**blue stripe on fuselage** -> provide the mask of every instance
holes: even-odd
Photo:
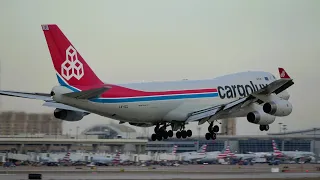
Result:
[[[186,99],[201,98],[207,98],[218,97],[218,93],[207,93],[203,94],[181,94],[177,95],[159,96],[141,97],[123,98],[99,98],[90,100],[93,102],[106,103],[115,103],[134,102],[151,101],[170,100]]]
[[[189,94],[169,95],[156,96],[142,97],[134,97],[114,98],[101,98],[91,99],[90,101],[94,102],[103,103],[115,103],[134,102],[151,101],[170,100],[187,99],[202,98],[206,98],[219,97],[218,92],[208,92],[210,93],[193,94]],[[74,92],[79,92],[79,90],[69,85],[57,74],[58,81],[60,85],[68,88]]]

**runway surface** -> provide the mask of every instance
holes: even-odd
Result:
[[[320,171],[317,170],[318,165],[312,165],[285,165],[275,166],[261,165],[247,166],[225,165],[182,165],[178,167],[150,166],[152,167],[125,166],[119,167],[97,167],[97,169],[93,169],[86,167],[82,167],[82,169],[77,169],[80,167],[40,167],[24,166],[12,168],[0,168],[0,180],[19,180],[28,179],[28,174],[42,174],[42,179],[47,180],[104,180],[108,180],[145,179],[164,179],[162,180],[171,179],[184,180],[189,179],[206,180],[211,179],[215,180],[248,179],[257,179],[262,180],[275,179],[279,180],[286,179],[292,179],[297,180],[301,179],[318,180],[320,179]],[[289,166],[290,172],[280,172],[284,166]],[[271,168],[279,168],[279,172],[271,173]]]
[[[123,180],[136,179],[134,180],[151,179],[163,180],[172,179],[179,179],[184,180],[188,179],[205,180],[210,179],[217,180],[222,179],[220,180],[243,179],[278,179],[295,179],[295,180],[312,178],[312,180],[320,179],[320,173],[273,173],[251,174],[215,174],[217,175],[211,174],[185,174],[181,173],[173,174],[154,174],[150,173],[146,174],[146,173],[141,174],[137,173],[132,174],[130,173],[110,173],[112,174],[106,173],[91,173],[78,175],[74,174],[62,174],[58,172],[55,174],[42,174],[42,179],[47,180],[107,180],[119,180],[119,179]],[[0,174],[0,180],[19,180],[28,179],[28,174],[10,174],[6,175]]]

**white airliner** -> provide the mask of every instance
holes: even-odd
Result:
[[[60,86],[53,87],[50,93],[34,93],[11,91],[0,91],[1,95],[20,97],[45,101],[44,106],[55,107],[54,114],[56,118],[68,121],[78,121],[88,114],[93,113],[113,119],[118,120],[122,123],[129,122],[132,126],[147,127],[155,126],[155,133],[151,135],[152,140],[161,140],[173,136],[173,131],[177,131],[176,138],[192,137],[192,130],[185,130],[185,125],[192,122],[196,122],[200,125],[206,122],[210,123],[206,135],[206,139],[216,139],[216,134],[219,130],[219,126],[213,124],[216,120],[234,117],[246,117],[249,122],[260,125],[260,131],[269,130],[269,124],[273,123],[277,116],[288,116],[292,111],[292,105],[288,100],[290,96],[286,89],[295,83],[283,69],[279,67],[280,77],[278,81],[270,72],[256,71],[241,72],[204,80],[189,80],[162,82],[137,83],[121,85],[110,84],[101,81],[56,24],[47,24],[42,27]],[[167,126],[171,126],[172,130],[167,130]]]
[[[304,160],[309,160],[313,159],[316,155],[312,152],[298,151],[281,151],[277,148],[277,144],[276,144],[275,140],[272,140],[273,150],[272,156],[276,158],[283,159],[281,158],[295,160],[295,161],[299,160],[303,161]]]

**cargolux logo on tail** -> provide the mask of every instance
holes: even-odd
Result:
[[[61,74],[66,80],[70,80],[73,76],[74,77],[79,80],[84,76],[84,71],[83,64],[78,60],[77,51],[70,45],[66,50],[66,60],[62,63],[61,68]]]

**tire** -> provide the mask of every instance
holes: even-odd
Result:
[[[210,133],[206,133],[205,136],[206,140],[210,140],[211,138],[211,134]]]
[[[179,130],[176,134],[176,136],[179,140],[181,137],[181,132]]]
[[[157,136],[157,140],[160,141],[162,140],[162,134],[158,133],[160,134],[155,135]]]
[[[151,137],[152,141],[156,141],[157,139],[157,135],[156,134],[152,134]]]
[[[265,129],[264,127],[265,131],[267,131],[269,130],[269,125],[265,125]]]
[[[163,131],[162,134],[163,138],[166,139],[168,138],[168,132],[167,131]]]
[[[259,127],[260,131],[264,131],[265,129],[263,125],[260,125]]]
[[[184,140],[187,136],[187,133],[184,129],[182,132],[181,130],[181,135]]]
[[[173,137],[173,132],[174,131],[170,130],[168,132],[168,137],[171,137],[169,138]]]
[[[214,132],[212,135],[211,133],[211,137],[214,141],[216,138],[216,134]]]
[[[219,132],[219,126],[217,125],[215,125],[212,130],[214,131],[212,132]]]
[[[191,137],[192,135],[192,131],[191,130],[187,130],[186,134],[187,134],[188,137]]]

